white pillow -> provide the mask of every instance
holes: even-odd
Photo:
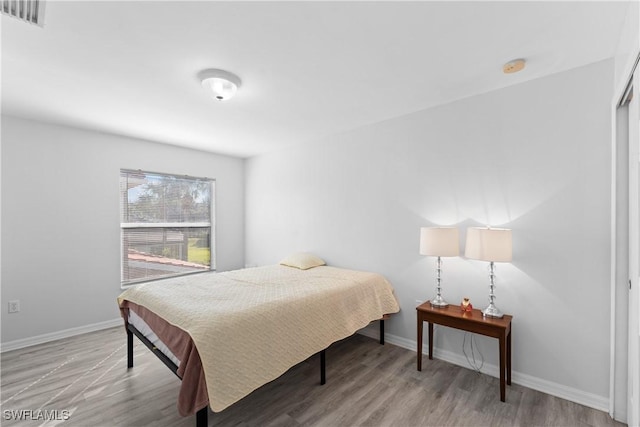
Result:
[[[297,268],[302,270],[306,270],[314,267],[326,265],[325,261],[318,257],[312,254],[308,253],[299,252],[291,255],[280,261],[281,265]]]

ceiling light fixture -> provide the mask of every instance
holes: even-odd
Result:
[[[224,101],[233,97],[241,84],[241,81],[239,77],[229,72],[218,69],[207,69],[198,73],[198,77],[204,87],[212,93],[215,100]]]
[[[510,61],[503,65],[503,71],[506,75],[507,74],[515,73],[520,71],[525,67],[525,63],[526,63],[525,59],[519,58],[521,59],[515,59],[511,61]]]

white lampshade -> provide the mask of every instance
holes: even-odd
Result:
[[[485,261],[498,262],[510,262],[512,259],[512,233],[510,229],[490,228],[480,228],[472,227],[467,229],[465,255],[467,258]]]
[[[420,244],[420,254],[430,256],[451,257],[459,255],[459,233],[457,228],[451,227],[421,227]]]

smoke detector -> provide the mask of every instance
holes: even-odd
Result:
[[[515,73],[520,71],[525,67],[525,63],[526,63],[525,59],[519,58],[521,59],[515,59],[504,64],[503,67],[503,72],[506,74],[510,74]]]

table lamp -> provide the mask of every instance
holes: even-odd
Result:
[[[459,255],[459,236],[458,229],[453,227],[422,227],[420,238],[420,254],[428,256],[437,256],[436,297],[430,301],[431,305],[437,307],[445,307],[449,304],[443,298],[441,294],[441,271],[442,264],[441,257],[453,257]]]
[[[495,271],[494,262],[510,262],[512,259],[512,233],[510,229],[490,228],[478,228],[472,227],[467,229],[466,241],[465,256],[471,259],[489,261],[490,281],[489,305],[482,311],[484,316],[499,318],[503,318],[503,314],[494,304]]]

